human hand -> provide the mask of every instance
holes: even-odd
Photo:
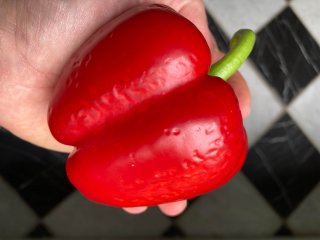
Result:
[[[0,125],[7,129],[17,136],[36,145],[57,151],[70,152],[72,147],[60,144],[52,137],[47,124],[47,109],[60,72],[73,52],[99,27],[127,9],[143,3],[156,3],[168,5],[193,22],[203,34],[212,52],[213,63],[223,55],[217,49],[215,42],[208,28],[204,7],[202,1],[194,0],[177,1],[173,0],[124,0],[120,1],[106,0],[72,0],[68,1],[34,0],[23,1],[17,0],[0,0],[0,105]],[[248,115],[250,98],[247,86],[240,74],[236,73],[228,82],[233,88],[239,100],[241,112],[244,117]],[[186,200],[174,203],[163,204],[159,206],[164,213],[171,216],[181,213],[186,207]],[[138,213],[144,211],[147,207],[127,208],[125,210],[132,213]]]

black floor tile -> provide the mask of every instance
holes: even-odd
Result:
[[[29,238],[40,238],[53,237],[52,233],[50,233],[50,231],[42,224],[37,225],[34,229],[33,228],[30,232],[26,237]]]
[[[250,149],[243,171],[251,181],[280,215],[284,217],[288,216],[306,196],[318,182],[320,178],[320,155],[289,116],[285,115]]]
[[[254,62],[268,81],[278,92],[285,103],[289,103],[294,97],[298,95],[305,86],[319,73],[320,67],[320,48],[301,22],[296,16],[292,10],[288,7],[279,15],[275,18],[265,27],[258,33],[255,48],[251,56]]]
[[[275,236],[280,237],[286,237],[293,236],[293,234],[289,228],[285,225],[282,225],[284,226],[281,226],[277,232],[276,231]]]
[[[0,172],[4,179],[12,185],[20,195],[32,208],[39,216],[43,216],[67,196],[73,189],[66,176],[65,171],[65,162],[67,155],[49,151],[32,145],[17,138],[9,133],[4,131],[0,131]]]
[[[173,224],[164,232],[164,233],[162,237],[167,238],[182,238],[186,236],[185,234],[177,225]]]

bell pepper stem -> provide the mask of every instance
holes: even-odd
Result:
[[[241,29],[235,33],[231,40],[229,45],[230,49],[228,53],[221,59],[217,62],[212,65],[210,69],[208,74],[211,76],[215,76],[220,78],[226,81],[237,71],[242,64],[248,57],[253,49],[256,37],[254,31],[247,29]]]

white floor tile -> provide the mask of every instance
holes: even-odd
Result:
[[[230,38],[238,29],[245,28],[249,28],[255,31],[257,31],[270,21],[275,15],[281,12],[286,6],[286,0],[228,0],[224,1],[220,0],[206,0],[204,1],[208,11],[227,34]]]
[[[251,98],[251,112],[248,118],[245,119],[244,124],[247,131],[248,136],[249,146],[252,146],[280,115],[283,111],[283,107],[279,98],[276,94],[275,91],[268,86],[263,78],[252,64],[252,63],[248,61],[241,67],[240,71],[246,80],[248,84],[250,90]]]
[[[241,172],[236,177],[231,180],[227,185],[202,197],[195,202],[182,217],[178,219],[178,225],[190,236],[213,237],[262,237],[271,236],[281,226],[281,219],[245,177]]]
[[[311,141],[320,152],[320,133],[319,135],[320,127],[320,123],[319,119],[320,113],[320,93],[319,95],[320,89],[320,74],[291,104],[288,109],[288,112]]]
[[[10,186],[0,177],[0,237],[24,237],[36,224],[38,220],[36,215],[30,208]]]
[[[140,215],[131,215],[118,208],[113,208],[100,205],[90,202],[83,197],[77,192],[75,192],[49,215],[45,219],[44,221],[46,225],[55,236],[62,237],[124,237],[153,236],[159,236],[170,226],[170,220],[162,214],[155,208],[150,209],[146,212]]]
[[[294,0],[292,1],[291,2],[291,6],[293,10],[299,18],[300,20],[319,44],[320,44],[320,26],[319,24],[320,20],[319,16],[320,8],[320,1],[318,0]]]
[[[287,221],[287,224],[294,234],[299,235],[306,235],[310,236],[314,235],[315,236],[320,234],[320,185],[318,185],[306,198],[289,218]]]

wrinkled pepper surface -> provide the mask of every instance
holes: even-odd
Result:
[[[67,175],[74,186],[85,196],[93,201],[108,205],[122,207],[148,206],[190,198],[206,193],[224,184],[241,169],[246,156],[247,150],[247,140],[237,99],[231,87],[221,78],[207,75],[211,64],[210,50],[203,36],[192,23],[168,7],[159,5],[149,5],[135,8],[127,11],[102,27],[86,41],[72,58],[62,73],[49,109],[48,118],[49,127],[54,137],[62,143],[75,146],[74,152],[70,154],[66,165]]]

